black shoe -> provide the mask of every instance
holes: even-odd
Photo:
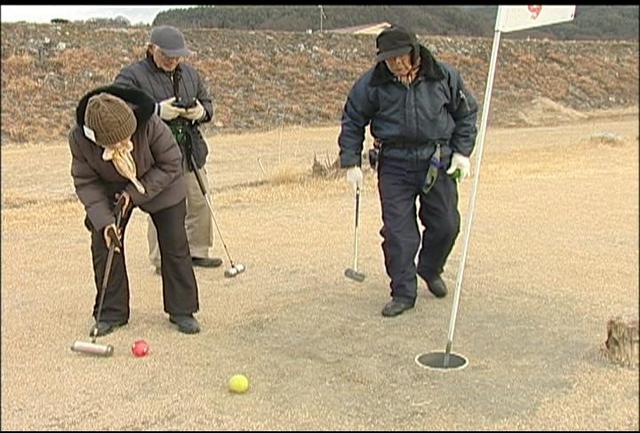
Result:
[[[446,296],[448,292],[447,288],[443,280],[438,276],[434,276],[432,277],[424,278],[427,284],[429,290],[434,296],[438,298],[442,298]]]
[[[410,309],[414,307],[414,303],[409,303],[394,299],[390,300],[384,307],[382,311],[382,315],[386,317],[391,317],[396,316],[402,313],[406,310]]]
[[[213,268],[221,266],[223,262],[220,258],[215,257],[211,258],[192,257],[192,262],[193,266],[205,267],[208,268]]]
[[[169,319],[171,323],[173,323],[177,325],[180,332],[188,334],[193,334],[197,333],[201,330],[197,321],[193,316],[194,315],[188,314],[190,315],[170,315]]]
[[[127,324],[127,321],[113,321],[101,320],[93,325],[88,336],[93,337],[94,335],[94,329],[97,328],[97,336],[103,336],[108,334],[112,332],[119,327]]]

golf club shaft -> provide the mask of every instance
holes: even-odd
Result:
[[[99,303],[97,312],[96,317],[96,325],[100,320],[102,308],[107,287],[110,272],[115,252],[115,242],[112,241],[110,245],[105,268],[101,290]],[[95,343],[96,337],[95,333],[92,333],[92,343]]]
[[[354,238],[354,261],[353,270],[357,272],[358,243],[358,236],[359,214],[360,192],[360,188],[356,187],[355,210],[355,215]]]
[[[113,260],[115,254],[116,242],[112,239],[110,243],[102,283],[100,298],[96,315],[96,326],[100,320],[103,304],[108,283]],[[116,205],[116,236],[120,226],[122,214],[121,200],[119,199]],[[95,343],[97,336],[95,332],[92,332],[92,343]]]
[[[212,219],[224,248],[226,254],[232,267],[235,267],[233,260],[232,260],[218,225],[215,218],[211,203],[210,202],[208,191],[207,191],[203,180],[195,162],[193,155],[190,155],[191,166],[196,177],[199,186],[204,197]]]
[[[220,230],[218,226],[214,216],[213,211],[208,194],[205,193],[204,197],[208,208],[217,231],[224,248],[226,254],[232,267],[236,267],[231,257]]]

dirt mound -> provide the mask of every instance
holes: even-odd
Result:
[[[376,37],[367,35],[202,29],[186,29],[185,34],[190,46],[198,55],[191,60],[208,82],[216,103],[216,119],[205,127],[206,133],[270,130],[283,124],[312,126],[337,125],[349,90],[359,75],[372,65]],[[112,29],[76,24],[53,25],[47,24],[2,23],[2,143],[63,141],[74,122],[74,110],[78,100],[86,91],[111,82],[123,66],[143,56],[150,28],[143,26]],[[638,41],[588,41],[502,40],[500,48],[492,97],[492,126],[530,125],[520,114],[537,110],[542,114],[547,107],[541,102],[532,105],[531,101],[552,101],[568,109],[580,111],[624,107],[637,104],[638,86]],[[492,45],[491,38],[447,37],[420,36],[420,41],[440,59],[458,67],[480,104],[483,100]],[[555,120],[547,115],[545,122]]]
[[[588,118],[588,115],[562,105],[544,97],[533,99],[530,106],[519,112],[517,119],[529,126],[539,126],[553,124],[558,122],[578,120]]]

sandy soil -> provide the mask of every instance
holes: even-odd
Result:
[[[178,333],[162,311],[160,281],[147,262],[146,215],[136,210],[126,236],[132,312],[129,325],[98,341],[116,347],[113,358],[86,357],[69,350],[73,340],[88,340],[94,291],[88,235],[82,224],[83,210],[72,191],[68,145],[46,147],[35,145],[2,147],[2,430],[316,430],[488,430],[493,429],[592,430],[639,430],[639,369],[613,365],[600,354],[609,318],[624,313],[638,314],[638,110],[620,116],[578,117],[560,126],[488,130],[452,350],[469,359],[466,369],[442,372],[421,368],[414,360],[419,353],[445,350],[453,297],[435,299],[421,283],[416,308],[394,319],[383,318],[379,313],[389,294],[378,232],[381,222],[375,175],[367,170],[362,203],[359,264],[367,279],[361,284],[347,280],[342,272],[352,264],[353,196],[343,179],[321,179],[310,176],[313,156],[334,160],[338,128],[288,129],[259,134],[219,135],[210,138],[209,176],[214,188],[216,217],[234,261],[245,264],[247,271],[235,279],[224,279],[222,269],[196,270],[200,293],[202,333],[191,337]],[[443,276],[453,293],[463,242],[461,233]],[[229,394],[225,383],[233,373],[246,373],[252,385],[245,395]],[[139,337],[151,343],[151,355],[134,359],[128,348]],[[472,179],[460,185],[460,210],[465,224]],[[228,263],[219,240],[214,251]],[[615,134],[620,140],[597,138],[602,134]]]

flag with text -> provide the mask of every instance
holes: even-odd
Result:
[[[508,32],[520,30],[573,20],[576,6],[536,5],[526,5],[522,6],[499,6],[498,10],[495,31]]]

